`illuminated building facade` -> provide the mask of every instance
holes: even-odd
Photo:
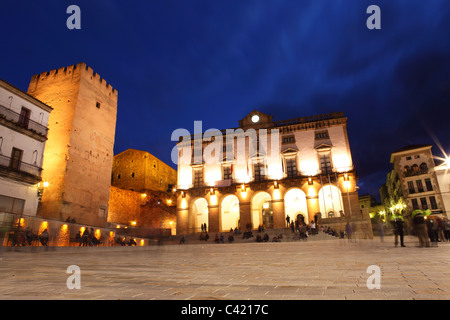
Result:
[[[437,214],[446,212],[443,197],[438,179],[438,175],[442,179],[445,175],[446,170],[444,166],[435,167],[435,161],[431,150],[432,145],[410,145],[397,150],[391,154],[390,162],[393,164],[393,170],[390,175],[395,174],[398,187],[397,189],[401,189],[400,193],[406,206],[404,209],[409,213],[414,210],[419,209],[424,210],[428,209],[433,213]],[[448,186],[444,183],[441,183],[444,188]]]
[[[52,108],[6,82],[0,79],[0,213],[13,214],[29,216],[35,216],[37,211],[39,201],[44,185],[41,179],[43,163],[44,150],[47,139],[49,115]]]
[[[336,113],[278,121],[274,121],[272,116],[254,110],[239,122],[239,127],[220,131],[209,130],[203,134],[181,137],[177,145],[178,153],[177,206],[177,234],[201,232],[201,225],[206,223],[210,232],[223,232],[238,227],[244,230],[249,225],[256,229],[260,224],[268,228],[286,228],[286,216],[292,221],[300,219],[308,224],[315,219],[328,225],[339,224],[339,229],[345,229],[345,221],[361,215],[356,184],[357,176],[353,164],[347,132],[347,119],[343,113]]]

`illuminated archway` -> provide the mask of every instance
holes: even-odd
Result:
[[[301,190],[297,188],[293,188],[286,192],[284,199],[285,209],[285,219],[288,214],[291,221],[295,221],[295,220],[299,214],[303,215],[305,224],[309,223],[307,203],[306,194]]]
[[[232,228],[234,229],[238,226],[240,217],[239,200],[236,195],[228,195],[223,198],[220,208],[221,220],[221,227],[222,231],[228,231]]]
[[[273,212],[272,208],[271,197],[269,193],[262,191],[255,194],[252,199],[251,202],[252,221],[253,227],[257,227],[263,224],[267,228],[273,228]]]
[[[202,198],[197,198],[194,202],[192,206],[192,214],[194,215],[195,227],[195,232],[199,232],[201,231],[201,227],[205,222],[209,228],[208,213],[208,203],[206,199]]]
[[[341,216],[340,212],[344,210],[343,207],[342,197],[339,188],[333,185],[324,185],[320,190],[318,194],[319,198],[319,205],[322,218],[337,217]]]

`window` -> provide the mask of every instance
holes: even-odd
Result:
[[[118,174],[117,178],[120,179],[121,178],[121,174]]]
[[[425,178],[425,182],[427,190],[428,191],[433,191],[433,187],[431,181],[431,179],[427,178],[426,180]]]
[[[99,110],[101,106],[101,103],[97,101],[96,104],[96,106]]]
[[[417,180],[416,183],[418,191],[419,192],[424,192],[424,190],[423,185],[421,180]]]
[[[202,148],[197,148],[197,147],[193,149],[194,151],[193,150],[194,161],[198,162],[199,163],[203,162],[202,161],[202,150],[203,152]]]
[[[410,167],[409,166],[405,166],[404,169],[404,176],[407,177],[411,176],[412,175],[412,171]]]
[[[291,178],[297,176],[297,169],[296,162],[296,158],[287,158],[286,161],[286,169],[287,177]]]
[[[414,194],[415,192],[415,190],[414,185],[412,181],[408,181],[408,186],[409,194]]]
[[[293,136],[289,136],[287,137],[283,137],[282,141],[282,145],[283,144],[295,143],[295,137]]]
[[[194,187],[199,187],[203,185],[203,169],[194,169],[194,183],[193,181]]]
[[[420,166],[420,173],[423,174],[424,174],[428,173],[428,168],[426,163],[422,163]]]
[[[413,175],[418,175],[420,171],[419,172],[419,168],[415,163],[412,167]]]
[[[234,157],[234,153],[233,144],[227,144],[223,146],[223,150],[222,157],[225,158],[232,158]]]
[[[3,212],[17,214],[22,214],[24,208],[25,200],[16,198],[8,197],[9,196],[0,195],[0,212]]]
[[[420,198],[421,205],[423,210],[429,209],[428,208],[428,207],[427,203],[426,198]]]
[[[232,177],[231,166],[225,166],[221,169],[223,169],[223,180],[228,180],[232,179]]]
[[[23,151],[19,149],[13,148],[12,151],[10,162],[10,168],[16,170],[20,170],[20,166],[22,158],[23,152]]]
[[[106,215],[106,208],[102,207],[99,208],[98,217],[100,218],[104,218],[108,217]]]
[[[319,131],[321,132],[316,132],[315,137],[316,140],[327,139],[329,139],[329,136],[328,131]]]
[[[133,178],[135,177],[135,173],[133,171],[131,174],[132,179]]]
[[[438,209],[438,208],[436,200],[434,196],[432,196],[428,199],[430,199],[431,209],[435,210]]]
[[[265,174],[264,169],[264,165],[261,163],[256,163],[258,164],[254,164],[254,180],[256,181],[260,181],[264,179]]]
[[[412,205],[414,210],[419,209],[419,207],[417,199],[412,199]]]
[[[407,160],[411,160],[412,159],[411,156],[407,156],[406,159]]]
[[[319,155],[320,167],[322,174],[327,174],[332,173],[332,169],[331,164],[330,155],[328,152],[327,154],[323,154]]]
[[[19,125],[25,128],[28,128],[28,126],[30,119],[31,110],[28,109],[24,107],[22,107],[18,122]]]

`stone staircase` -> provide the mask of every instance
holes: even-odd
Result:
[[[279,239],[279,242],[294,242],[326,240],[338,240],[339,238],[325,233],[320,231],[316,234],[310,235],[305,240],[301,239],[298,232],[294,233],[289,228],[284,228],[282,229],[267,229],[260,233],[256,230],[252,230],[253,237],[247,239],[243,239],[243,231],[239,234],[233,234],[235,240],[230,243],[257,243],[257,235],[261,235],[261,239],[266,233],[269,237],[269,242],[273,242],[273,238],[281,235],[282,239]],[[187,244],[215,244],[216,233],[208,232],[209,237],[208,241],[200,240],[200,233],[184,235],[186,245]],[[220,233],[217,233],[218,236],[223,235],[225,244],[229,243],[228,238],[231,232],[224,232]],[[170,242],[174,244],[178,244],[181,238],[181,234],[177,236],[174,236]]]

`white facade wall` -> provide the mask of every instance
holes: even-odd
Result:
[[[435,168],[436,175],[444,205],[443,212],[444,210],[448,218],[449,216],[450,218],[450,164],[446,163],[436,167]]]
[[[44,139],[37,139],[33,138],[33,134],[22,133],[21,130],[15,130],[0,123],[0,155],[3,156],[0,164],[4,167],[8,166],[7,160],[11,157],[13,147],[22,150],[22,163],[42,168],[43,162],[43,157],[45,145],[45,141],[38,141]],[[25,93],[7,83],[0,81],[0,106],[3,107],[0,113],[9,117],[11,111],[20,114],[23,106],[31,111],[29,119],[47,128],[50,112],[40,107],[39,102],[30,97]],[[21,180],[20,174],[15,174],[15,178],[0,176],[0,195],[17,199],[25,200],[24,208],[22,214],[35,217],[39,201],[38,194],[38,183],[33,184]]]
[[[272,134],[267,134],[267,147],[261,148],[257,154],[252,154],[253,152],[249,145],[249,138],[246,137],[244,161],[240,161],[238,154],[239,150],[239,143],[234,143],[234,159],[228,163],[233,165],[232,180],[237,183],[247,183],[254,180],[253,164],[259,161],[267,164],[266,179],[279,180],[285,177],[286,173],[283,174],[283,159],[282,152],[290,149],[297,150],[297,169],[301,175],[312,176],[319,174],[320,166],[318,152],[315,148],[323,144],[331,146],[331,158],[333,170],[339,173],[353,170],[353,164],[344,124],[342,125],[329,127],[323,130],[306,130],[276,135]],[[191,158],[187,155],[191,147],[191,143],[184,140],[178,146],[179,157],[178,158],[178,189],[188,189],[193,187],[193,167]],[[203,177],[205,186],[217,186],[222,179],[222,173],[223,161],[208,162],[203,159],[204,163],[200,166],[203,171]],[[314,139],[316,132],[326,130],[330,138],[319,140]],[[295,137],[295,143],[283,144],[282,138],[291,136]],[[203,150],[211,151],[212,145],[203,144]],[[220,142],[215,150],[221,150],[225,144]],[[195,154],[192,148],[190,153]],[[208,155],[213,153],[207,152]]]
[[[0,105],[1,105],[19,114],[20,114],[22,107],[24,107],[31,110],[30,120],[32,120],[48,128],[49,115],[50,113],[42,109],[35,104],[31,102],[31,101],[21,97],[18,95],[1,86],[0,87]]]

